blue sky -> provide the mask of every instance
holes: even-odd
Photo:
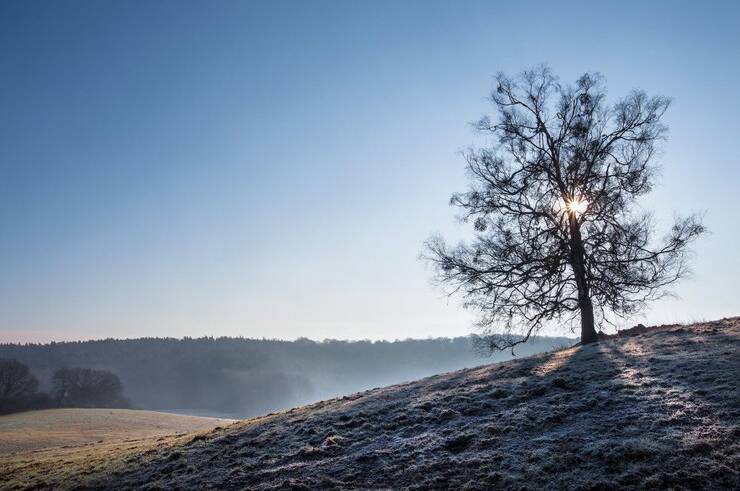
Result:
[[[655,323],[707,319],[739,314],[740,240],[739,94],[740,10],[736,3],[662,2],[228,2],[3,2],[0,8],[0,340],[52,340],[109,337],[228,335],[289,338],[396,338],[467,334],[473,317],[429,283],[431,271],[417,258],[424,240],[436,231],[455,239],[467,236],[470,228],[456,224],[448,195],[465,187],[463,163],[457,152],[477,140],[468,123],[490,111],[485,99],[497,71],[514,72],[545,61],[567,82],[586,70],[604,73],[613,98],[635,87],[675,98],[666,120],[672,129],[662,157],[662,183],[644,204],[655,209],[660,224],[675,213],[703,211],[712,234],[698,242],[694,277],[676,289],[681,298],[659,302],[636,321]]]

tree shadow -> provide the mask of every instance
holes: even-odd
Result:
[[[570,450],[581,457],[577,467],[605,480],[602,484],[615,484],[621,486],[690,487],[735,486],[739,480],[736,468],[739,400],[735,380],[740,370],[737,336],[716,331],[704,332],[680,327],[671,331],[656,331],[645,336],[604,341],[594,345],[579,347],[564,359],[554,359],[538,369],[543,384],[575,385],[579,402],[571,398],[564,425],[569,435],[563,441],[574,440],[580,448]],[[542,430],[557,435],[557,428]]]
[[[116,479],[118,484],[135,486],[156,480],[164,487],[185,487],[205,482],[220,488],[429,488],[513,489],[703,488],[737,487],[737,405],[732,406],[732,395],[717,389],[738,373],[737,336],[719,332],[689,332],[685,334],[656,332],[636,338],[612,339],[593,344],[435,376],[414,382],[376,389],[235,425],[173,449],[163,449],[133,462],[130,469]],[[705,385],[708,376],[714,376],[714,385]]]

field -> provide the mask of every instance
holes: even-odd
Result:
[[[119,409],[53,409],[0,416],[0,489],[24,487],[26,482],[33,482],[42,487],[46,479],[63,482],[68,472],[78,467],[88,465],[92,462],[114,462],[118,456],[182,441],[184,435],[207,431],[230,425],[234,420],[182,415],[150,411]],[[19,478],[10,482],[4,479],[12,473]]]
[[[196,431],[208,430],[229,424],[231,420],[180,415],[150,411],[119,409],[53,409],[0,416],[0,454],[4,455],[54,447],[65,447],[85,445],[95,443],[106,443],[128,441],[151,437],[158,437]]]
[[[0,460],[0,488],[77,488],[138,489],[143,487],[173,489],[345,489],[349,488],[488,489],[604,489],[627,488],[654,489],[740,489],[740,399],[737,376],[740,371],[740,318],[690,325],[674,325],[640,330],[589,345],[431,377],[414,382],[377,389],[253,419],[204,432],[21,453]]]

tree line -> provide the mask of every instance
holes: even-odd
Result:
[[[109,371],[78,367],[60,368],[54,371],[51,380],[50,392],[39,391],[39,379],[33,374],[28,366],[15,359],[0,358],[0,414],[4,414],[28,410],[64,407],[129,407],[129,402],[123,395],[123,386],[118,376]]]
[[[329,340],[319,342],[303,339],[292,341],[205,337],[194,339],[152,338],[35,344],[0,344],[0,357],[13,358],[29,366],[37,376],[41,387],[52,390],[55,371],[64,367],[82,367],[110,372],[120,378],[133,407],[160,410],[186,410],[199,413],[239,417],[248,417],[336,396],[510,358],[511,353],[497,353],[491,358],[483,358],[475,352],[476,337],[465,337],[387,342],[358,341],[354,342]],[[522,346],[517,355],[525,355],[573,343],[571,339],[538,337],[529,345]]]

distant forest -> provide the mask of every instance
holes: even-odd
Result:
[[[191,413],[237,417],[248,417],[354,392],[415,379],[443,372],[511,359],[511,352],[500,352],[488,357],[481,356],[474,347],[474,337],[443,338],[386,342],[359,341],[355,342],[329,340],[320,342],[303,339],[291,341],[204,337],[195,339],[149,338],[126,340],[107,340],[42,344],[0,344],[0,358],[15,359],[27,365],[38,378],[42,389],[49,388],[54,370],[67,367],[79,367],[108,370],[120,377],[125,395],[135,408],[179,411]],[[574,340],[566,338],[536,337],[518,349],[517,357],[573,344]]]

